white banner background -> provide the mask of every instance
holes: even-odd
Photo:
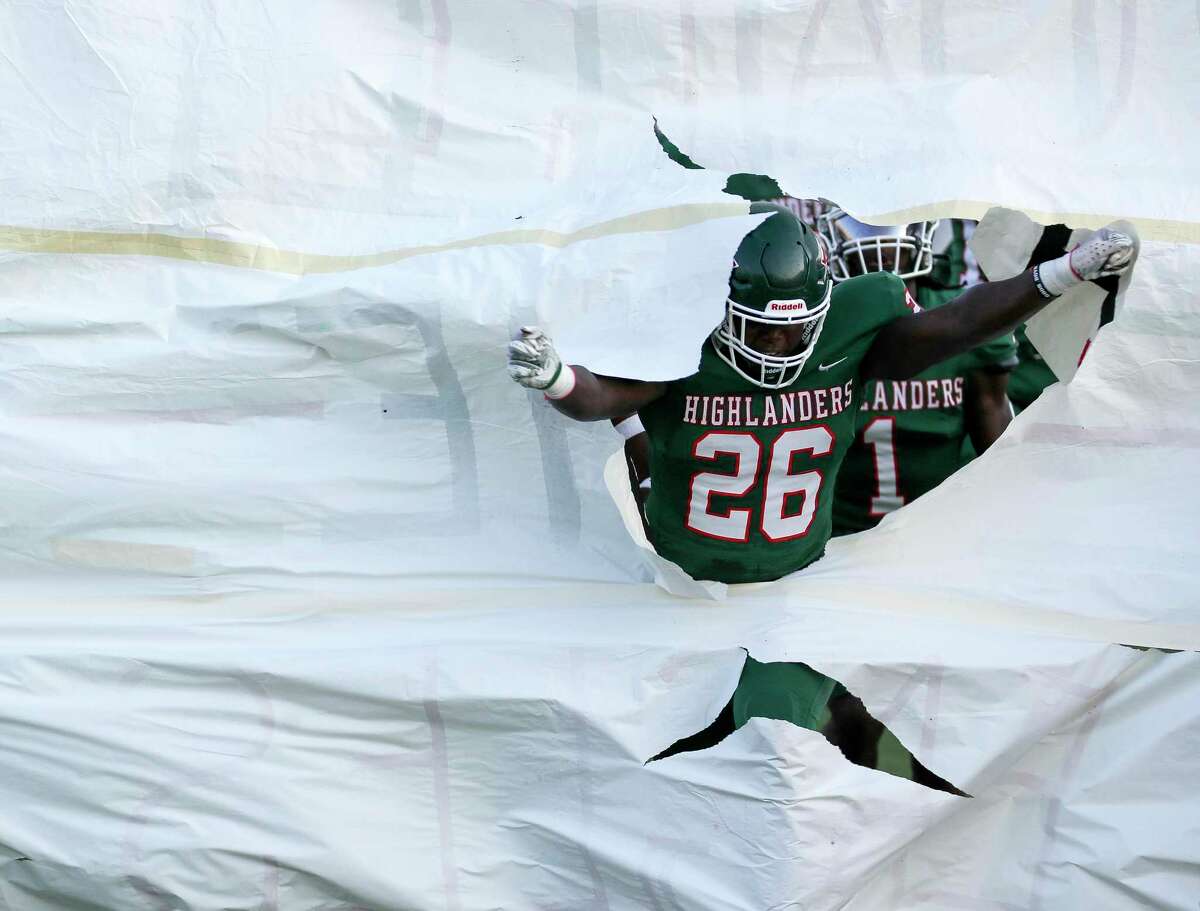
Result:
[[[13,908],[700,908],[1003,909],[1195,907],[1200,809],[1190,792],[1200,731],[1196,656],[1136,651],[1114,643],[1199,648],[1200,326],[1194,294],[1200,202],[1194,166],[1200,29],[1193,6],[1135,3],[740,3],[476,2],[124,3],[29,3],[0,9],[0,360],[0,685],[0,896]],[[606,425],[571,424],[506,379],[503,343],[524,322],[548,325],[572,358],[615,373],[686,374],[721,308],[730,253],[753,219],[719,188],[733,170],[772,173],[793,194],[821,193],[866,216],[915,207],[976,218],[993,202],[1083,227],[1126,216],[1143,232],[1142,258],[1120,317],[1103,330],[1071,385],[1052,387],[985,457],[874,531],[832,544],[825,560],[794,580],[725,592],[724,600],[672,596],[655,585],[606,490],[602,467],[618,441]],[[737,679],[745,648],[762,660],[805,660],[846,682],[931,767],[975,796],[960,800],[848,764],[816,734],[757,720],[710,751],[643,763],[715,717]],[[664,158],[650,131],[651,115],[708,171],[685,171]]]

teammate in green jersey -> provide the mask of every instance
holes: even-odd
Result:
[[[1016,347],[1010,333],[933,366],[906,380],[871,380],[865,383],[854,436],[838,477],[833,510],[833,535],[847,534],[873,527],[882,517],[936,487],[964,463],[964,450],[972,456],[987,449],[1007,427],[1012,415],[1007,398],[1008,373],[1016,364]],[[834,274],[849,278],[865,266],[868,271],[889,271],[904,279],[921,307],[928,311],[948,304],[979,277],[968,259],[966,244],[971,226],[957,219],[880,228],[864,225],[836,207],[820,216],[817,228],[830,248]],[[864,238],[872,243],[871,256],[862,255]],[[920,249],[918,255],[897,255],[897,250]]]
[[[935,364],[1009,331],[1076,283],[1126,271],[1133,254],[1132,239],[1106,227],[1069,254],[1009,279],[975,286],[950,305],[922,312],[896,274],[865,274],[833,285],[825,251],[813,231],[791,213],[777,211],[744,237],[734,257],[725,316],[704,345],[697,373],[673,382],[651,382],[596,375],[582,366],[563,364],[548,336],[531,326],[508,345],[509,373],[518,384],[543,391],[556,409],[577,420],[599,420],[639,413],[649,432],[651,488],[646,513],[652,544],[694,577],[729,582],[767,581],[798,571],[820,557],[831,532],[832,487],[854,431],[856,393],[869,378],[906,379]],[[811,727],[834,682],[801,664],[748,662],[733,703],[738,726],[750,717],[774,717]]]
[[[1009,370],[1015,365],[1015,342],[1009,334],[930,367],[908,380],[869,380],[864,386],[854,437],[838,475],[833,512],[833,535],[849,534],[873,527],[882,517],[936,487],[976,453],[984,451],[998,438],[1012,418],[1006,391]],[[932,310],[951,302],[969,285],[981,280],[968,256],[967,243],[973,223],[951,220],[882,227],[864,225],[836,206],[820,213],[816,227],[830,249],[834,275],[845,279],[863,272],[888,271],[903,278],[923,309]],[[871,716],[860,699],[838,686],[828,704],[830,720],[823,733],[855,764],[876,768],[883,724]],[[912,758],[913,780],[944,789],[945,782]]]

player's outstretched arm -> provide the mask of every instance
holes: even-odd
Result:
[[[1128,235],[1105,227],[1068,254],[1008,279],[974,285],[947,306],[898,318],[879,331],[860,368],[867,377],[906,379],[934,364],[978,346],[1015,329],[1055,298],[1079,283],[1123,273],[1133,260],[1134,242]]]
[[[665,383],[623,379],[594,374],[583,366],[563,364],[549,337],[536,327],[523,327],[518,338],[508,344],[508,370],[511,377],[521,385],[543,392],[557,410],[577,420],[592,421],[629,415],[662,396],[667,388]]]

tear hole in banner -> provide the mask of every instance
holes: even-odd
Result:
[[[752,718],[757,717],[786,721],[821,734],[852,764],[893,774],[892,768],[908,766],[909,774],[899,775],[925,787],[963,797],[971,796],[924,766],[887,728],[883,721],[872,716],[862,701],[839,682],[800,662],[759,662],[747,651],[740,680],[728,702],[706,728],[680,739],[645,762],[652,763],[681,753],[701,751],[714,747]],[[909,698],[920,687],[915,679],[900,695]],[[881,756],[881,750],[887,750],[891,755]],[[898,705],[888,707],[894,712]]]

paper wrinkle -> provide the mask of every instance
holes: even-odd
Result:
[[[1187,906],[1196,890],[1194,768],[1199,687],[1195,654],[1140,654],[1111,643],[1200,649],[1196,437],[1200,430],[1199,196],[1186,192],[1194,147],[1194,9],[1025,2],[998,19],[992,0],[971,0],[883,16],[872,5],[693,2],[681,10],[589,2],[475,7],[454,0],[395,5],[120,2],[11,6],[0,31],[7,154],[22,166],[0,182],[0,410],[0,683],[2,900],[40,911],[67,905],[302,908],[920,909]],[[503,346],[521,324],[543,323],[567,358],[615,375],[683,377],[722,312],[730,255],[753,220],[721,187],[732,172],[770,173],[792,194],[828,196],[866,218],[900,212],[979,217],[992,202],[1089,230],[1117,215],[1136,223],[1144,246],[1125,300],[1070,382],[1052,385],[983,457],[870,532],[831,542],[825,558],[796,577],[760,587],[696,583],[642,542],[611,427],[571,423],[506,378]],[[801,660],[842,681],[929,767],[976,796],[965,801],[849,764],[816,733],[756,719],[710,750],[644,762],[714,719],[736,684],[746,648],[760,660]],[[684,170],[665,158],[651,131],[652,117],[705,170]]]
[[[119,73],[88,36],[87,32],[71,10],[71,4],[68,2],[63,4],[63,12],[71,21],[79,35],[97,59],[109,72],[124,94],[129,96],[133,94]]]

